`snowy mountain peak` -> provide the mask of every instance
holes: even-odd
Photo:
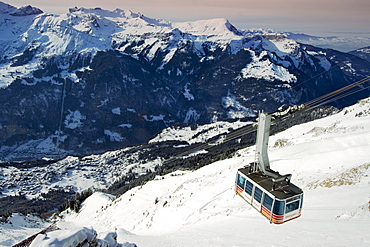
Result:
[[[78,6],[71,8],[69,8],[69,13],[72,13],[76,15],[95,14],[95,15],[103,17],[115,17],[113,18],[123,17],[128,19],[132,18],[136,18],[140,15],[129,10],[124,10],[118,9],[118,8],[113,11],[107,10],[105,10],[99,7],[93,8],[76,7]]]
[[[157,25],[163,22],[163,20],[149,18],[138,12],[138,13],[133,12],[130,10],[123,10],[118,8],[113,11],[107,10],[105,10],[99,7],[93,8],[74,7],[69,9],[69,13],[74,15],[72,16],[77,16],[94,15],[102,19],[106,19],[119,22],[117,23],[125,24],[125,21],[127,21],[131,19],[140,19],[150,24],[157,24]]]
[[[18,16],[37,15],[42,13],[44,12],[40,9],[29,5],[18,8],[15,7],[10,5],[3,2],[0,2],[0,14],[9,14],[13,16]]]
[[[27,5],[15,10],[14,11],[10,13],[10,15],[17,16],[35,15],[41,14],[44,12],[41,9]]]
[[[215,19],[202,20],[187,22],[173,23],[172,26],[177,28],[183,32],[185,32],[190,33],[194,35],[223,36],[227,36],[232,37],[236,35],[242,35],[241,32],[236,29],[227,19],[222,18],[219,18]]]
[[[139,16],[143,16],[139,13],[135,13],[130,10],[123,10],[118,8],[113,11],[113,12],[119,14],[121,16],[128,18],[138,18]]]
[[[0,2],[0,14],[8,14],[16,10],[17,8],[8,4],[4,3],[5,2]]]
[[[242,36],[242,33],[226,19],[222,18],[203,20],[183,22],[174,22],[166,21],[162,19],[150,18],[139,12],[135,13],[130,10],[125,10],[117,9],[113,11],[105,10],[98,8],[89,9],[81,7],[69,8],[69,13],[73,16],[83,17],[87,15],[94,16],[98,19],[104,20],[114,21],[121,27],[125,34],[136,34],[140,35],[146,33],[152,32],[157,33],[169,33],[177,29],[183,33],[187,33],[192,35],[208,37],[218,37],[224,39],[232,39],[238,36]]]

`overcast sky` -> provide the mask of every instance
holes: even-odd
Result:
[[[68,8],[75,6],[89,8],[100,7],[104,9],[111,10],[118,8],[135,12],[139,12],[148,17],[154,18],[158,18],[170,21],[187,21],[217,18],[226,18],[235,26],[240,29],[247,28],[272,28],[278,31],[285,31],[302,32],[313,35],[318,34],[334,35],[339,32],[362,32],[362,36],[370,36],[370,0],[129,0],[18,0],[0,0],[11,5],[18,7],[26,5],[31,5],[39,8],[48,13],[57,14],[68,12]]]

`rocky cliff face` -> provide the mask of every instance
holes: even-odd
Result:
[[[68,13],[58,16],[42,13],[36,8],[28,7],[21,10],[2,3],[0,9],[0,113],[0,160],[31,159],[45,157],[56,158],[71,154],[85,154],[104,151],[147,141],[166,126],[182,123],[207,123],[222,120],[252,117],[260,110],[271,112],[283,104],[300,104],[369,75],[369,62],[352,55],[332,50],[326,50],[300,44],[282,34],[266,30],[248,31],[239,30],[225,19],[220,19],[180,23],[173,23],[122,10],[108,11],[100,9],[72,8]],[[340,107],[353,102],[364,95],[352,95],[348,102],[338,101],[334,103]]]

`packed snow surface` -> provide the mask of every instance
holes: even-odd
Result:
[[[57,224],[60,229],[80,229],[93,227],[98,233],[116,232],[118,243],[134,243],[140,246],[357,246],[370,246],[370,212],[369,208],[370,156],[370,97],[334,115],[319,120],[296,126],[270,137],[269,146],[269,155],[272,169],[276,170],[283,174],[292,173],[292,182],[304,190],[305,198],[301,217],[281,225],[271,224],[261,215],[234,192],[234,182],[237,169],[254,160],[254,146],[239,151],[233,158],[214,163],[195,171],[179,171],[160,177],[142,186],[134,188],[116,199],[103,193],[96,193],[86,200],[78,214],[65,212],[62,219]]]

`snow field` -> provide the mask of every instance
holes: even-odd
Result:
[[[135,243],[139,246],[349,246],[368,246],[370,242],[370,232],[369,192],[370,136],[370,124],[369,107],[370,99],[363,103],[346,109],[335,115],[291,128],[270,138],[270,146],[269,150],[271,167],[281,173],[293,173],[292,182],[303,188],[305,194],[303,210],[300,218],[281,225],[272,225],[253,208],[236,195],[233,189],[236,169],[254,160],[253,147],[237,152],[239,157],[217,162],[193,172],[178,172],[161,177],[142,186],[131,190],[114,201],[109,201],[106,209],[92,213],[87,209],[94,204],[87,201],[80,213],[76,215],[68,215],[58,224],[67,226],[71,224],[82,226],[93,226],[98,232],[117,229],[118,241]],[[280,139],[286,139],[287,146],[273,148],[274,143]],[[341,183],[340,179],[345,179],[347,183]],[[101,198],[96,194],[91,197]]]
[[[101,193],[95,193],[85,201],[79,213],[65,212],[62,219],[56,224],[63,230],[50,235],[49,244],[57,234],[61,241],[67,243],[72,237],[65,232],[69,229],[93,229],[101,236],[108,233],[117,234],[117,242],[127,247],[130,242],[142,246],[363,246],[370,246],[370,213],[369,209],[370,157],[370,99],[366,99],[357,104],[329,117],[296,126],[270,137],[269,146],[269,156],[272,169],[276,170],[283,174],[292,173],[292,182],[304,189],[304,203],[301,217],[281,225],[273,225],[234,192],[234,182],[237,169],[254,160],[254,147],[250,147],[237,152],[234,158],[216,162],[195,171],[178,171],[164,176],[160,176],[140,187],[136,187],[117,198]],[[13,234],[17,231],[7,228],[8,234]],[[39,244],[48,243],[39,237]]]
[[[37,233],[42,229],[47,227],[51,223],[43,222],[40,218],[33,216],[29,216],[26,218],[18,214],[13,214],[8,223],[0,223],[0,246],[11,246],[23,240],[27,237]]]

